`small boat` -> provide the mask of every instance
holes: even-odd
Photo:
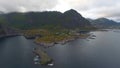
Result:
[[[55,64],[53,63],[49,63],[48,66],[53,66]]]
[[[39,61],[39,59],[38,58],[34,58],[34,61]]]
[[[34,62],[34,64],[41,64],[38,62]]]

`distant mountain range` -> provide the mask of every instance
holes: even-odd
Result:
[[[51,11],[39,12],[33,12],[21,13],[13,12],[15,13],[1,14],[0,17],[0,23],[7,24],[9,26],[10,26],[21,29],[34,29],[38,28],[47,29],[45,28],[50,29],[57,29],[61,28],[70,29],[82,28],[86,28],[91,27],[91,23],[86,19],[83,17],[76,11],[72,9],[70,10],[69,10],[63,13],[55,11]]]
[[[106,18],[99,18],[94,20],[92,19],[86,19],[90,21],[92,25],[98,28],[119,28],[120,27],[120,23]]]

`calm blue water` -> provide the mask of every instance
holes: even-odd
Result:
[[[22,36],[13,37],[0,40],[0,68],[120,68],[120,33],[112,32],[114,31],[110,31],[108,32],[92,32],[95,36],[96,34],[96,39],[89,39],[89,41],[85,39],[79,39],[68,43],[64,45],[61,45],[59,44],[53,47],[46,49],[46,50],[51,57],[55,60],[55,66],[51,67],[47,67],[38,65],[34,65],[33,60],[33,55],[32,50],[35,45],[32,40],[27,40]]]

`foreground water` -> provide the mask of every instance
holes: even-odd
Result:
[[[47,53],[55,60],[55,65],[53,67],[49,67],[52,68],[120,68],[120,33],[118,32],[108,31],[110,32],[91,32],[97,37],[94,39],[79,39],[68,43],[64,45],[61,45],[59,44],[53,47],[46,49]],[[22,36],[18,36],[16,37],[12,37],[0,40],[0,68],[49,68],[45,66],[35,65],[33,61],[33,56],[34,58],[32,51],[35,46],[35,45],[32,40],[27,40]]]

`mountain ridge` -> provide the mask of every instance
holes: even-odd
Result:
[[[58,27],[59,29],[59,27],[71,29],[71,28],[73,29],[78,28],[82,28],[86,27],[91,26],[90,22],[83,17],[81,17],[83,16],[76,11],[77,10],[71,9],[63,13],[57,11],[53,11],[37,12],[33,12],[21,13],[15,12],[6,14],[2,14],[0,17],[0,23],[6,23],[7,25],[22,29],[39,28],[44,28],[48,27],[50,28],[54,28],[55,25],[57,29]]]
[[[120,23],[116,22],[116,21],[105,18],[101,18],[95,19],[94,20],[89,18],[90,19],[86,19],[90,21],[92,25],[98,28],[119,28],[120,27]]]

